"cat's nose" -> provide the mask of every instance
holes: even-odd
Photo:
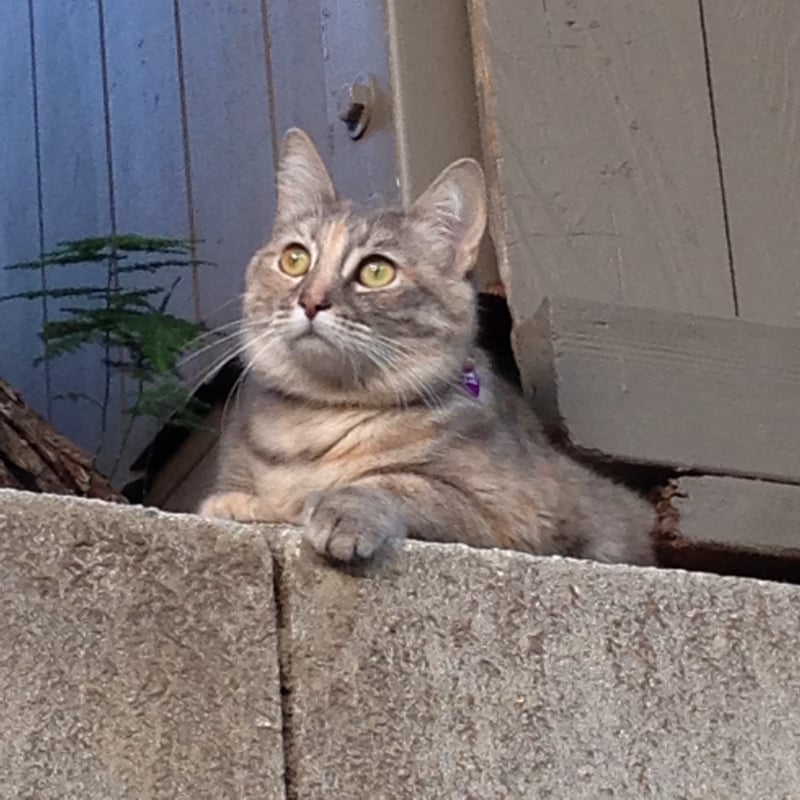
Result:
[[[303,308],[308,319],[313,320],[319,311],[325,310],[331,308],[331,303],[325,298],[320,298],[308,295],[302,295],[299,299],[299,305]]]

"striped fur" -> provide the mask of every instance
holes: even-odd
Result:
[[[653,510],[635,494],[602,478],[553,450],[520,395],[493,375],[484,356],[475,349],[475,297],[469,277],[486,222],[483,176],[475,161],[463,160],[450,165],[410,209],[360,210],[336,197],[331,180],[309,138],[295,129],[284,140],[278,174],[278,207],[271,241],[254,256],[248,268],[244,312],[248,373],[224,430],[217,486],[200,510],[203,515],[249,521],[301,522],[314,549],[344,563],[372,557],[390,540],[406,537],[642,564],[654,563],[648,533],[653,523]],[[397,279],[384,289],[367,289],[354,279],[365,258],[377,253],[397,266]],[[290,278],[277,267],[281,252],[290,244],[302,244],[311,255],[311,270],[301,278]],[[479,398],[472,398],[458,383],[464,363],[474,363],[482,383]],[[321,308],[310,321],[300,302]]]

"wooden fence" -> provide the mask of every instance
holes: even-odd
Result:
[[[30,259],[61,241],[115,232],[200,238],[198,257],[218,265],[183,276],[171,308],[180,315],[218,324],[235,316],[245,261],[268,233],[273,201],[273,152],[276,124],[269,86],[268,21],[265,4],[255,0],[219,3],[212,0],[163,0],[68,2],[10,0],[5,4],[0,37],[0,102],[4,111],[0,139],[0,264]],[[91,451],[100,443],[100,416],[91,402],[81,405],[60,396],[78,392],[100,402],[106,389],[100,351],[82,352],[34,368],[41,345],[36,335],[44,319],[58,318],[58,302],[17,301],[0,307],[0,372],[64,433]],[[0,271],[0,294],[61,285],[80,285],[96,278],[96,267],[38,273]],[[108,469],[118,448],[124,423],[124,385],[117,379],[101,465]],[[152,426],[140,425],[125,455],[131,456],[152,434]]]

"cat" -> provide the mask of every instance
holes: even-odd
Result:
[[[337,197],[332,181],[311,139],[294,128],[284,136],[276,172],[277,202],[271,241],[248,263],[242,322],[247,372],[221,436],[218,472],[213,493],[202,502],[198,513],[210,518],[302,524],[307,543],[334,562],[362,562],[381,554],[387,544],[405,537],[645,565],[656,563],[650,537],[655,512],[641,497],[569,459],[549,445],[532,410],[514,387],[492,374],[486,355],[476,348],[476,301],[471,276],[487,218],[483,172],[476,161],[464,158],[449,165],[410,208],[359,209]]]

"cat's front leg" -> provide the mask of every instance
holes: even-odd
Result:
[[[314,493],[306,501],[303,514],[304,537],[318,553],[340,562],[356,562],[373,558],[391,541],[405,538],[408,532],[406,522],[399,507],[385,491],[360,486],[346,486],[340,488]]]
[[[257,496],[244,492],[232,491],[212,494],[202,502],[198,509],[198,514],[206,518],[230,520],[242,522],[274,522],[273,515],[269,513],[263,502]]]

